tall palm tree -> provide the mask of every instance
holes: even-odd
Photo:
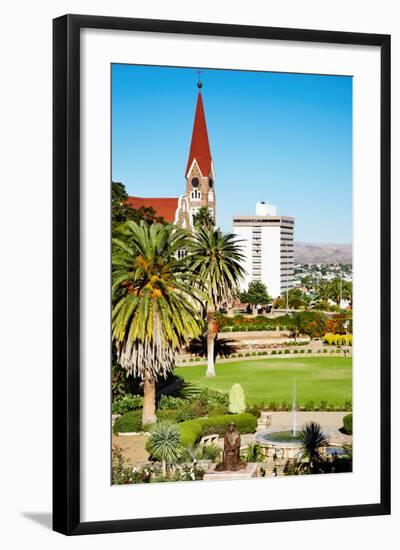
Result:
[[[219,229],[200,227],[193,236],[189,255],[187,257],[188,267],[198,278],[197,284],[206,293],[207,341],[207,376],[215,376],[214,355],[215,325],[215,316],[217,308],[224,302],[229,302],[234,298],[238,289],[238,284],[245,273],[242,263],[244,259],[241,249],[240,243],[233,234],[223,232]]]
[[[198,337],[201,333],[203,324],[199,311],[200,294],[193,287],[194,275],[188,272],[183,261],[177,258],[177,251],[188,246],[188,233],[175,227],[158,224],[147,225],[144,221],[139,224],[129,221],[124,224],[119,232],[119,238],[113,238],[112,337],[117,349],[118,361],[126,372],[142,379],[144,384],[143,424],[151,424],[156,422],[155,400],[155,386],[157,378],[167,376],[174,366],[176,353],[192,338]]]
[[[321,452],[321,448],[326,446],[330,443],[323,432],[322,433],[321,427],[317,422],[311,421],[305,425],[300,433],[300,439],[301,443],[299,453],[300,469],[309,473],[319,473],[320,465],[324,462],[324,458]]]

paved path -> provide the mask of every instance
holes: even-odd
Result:
[[[142,434],[133,435],[129,436],[118,436],[114,434],[112,436],[112,444],[117,445],[122,448],[124,458],[128,464],[137,464],[147,462],[149,455],[145,448],[146,442],[148,438],[146,435]]]
[[[345,357],[344,352],[336,353],[336,348],[333,346],[326,348],[328,353],[321,353],[315,352],[316,348],[311,346],[303,346],[298,348],[306,350],[311,349],[312,353],[305,352],[304,354],[283,354],[285,353],[271,355],[271,350],[268,351],[268,355],[243,357],[227,358],[220,358],[218,357],[215,363],[218,364],[248,361],[258,361],[274,359],[302,359],[312,357],[320,357],[324,358],[335,357]],[[202,357],[200,361],[189,361],[189,359],[183,363],[178,359],[176,363],[176,367],[192,367],[198,365],[207,365],[207,359]],[[346,352],[346,357],[351,357],[351,349]],[[331,349],[335,351],[335,353],[331,353]],[[242,353],[247,353],[243,351]]]

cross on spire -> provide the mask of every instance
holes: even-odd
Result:
[[[197,86],[200,90],[202,86],[201,78],[201,75],[203,71],[202,70],[198,70],[196,71],[198,75],[198,81]]]

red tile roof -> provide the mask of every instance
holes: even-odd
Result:
[[[211,167],[211,155],[206,124],[205,116],[202,98],[202,94],[199,92],[197,103],[194,122],[191,145],[189,155],[186,171],[186,175],[194,159],[195,158],[204,177],[209,174]]]
[[[129,196],[127,200],[128,204],[133,208],[137,209],[141,207],[151,207],[155,211],[157,216],[163,217],[165,221],[169,223],[173,223],[175,219],[175,214],[178,207],[178,197],[170,198],[149,198],[137,197]]]

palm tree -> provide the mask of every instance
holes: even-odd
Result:
[[[193,288],[194,275],[187,271],[184,261],[177,258],[177,251],[188,246],[188,233],[173,226],[139,223],[127,221],[119,233],[119,238],[113,239],[112,336],[117,351],[118,361],[127,373],[143,380],[144,390],[144,398],[142,424],[151,424],[156,422],[155,406],[155,382],[160,377],[166,377],[174,366],[176,353],[192,338],[198,337],[201,333],[203,324],[199,311],[200,293]]]
[[[149,439],[146,445],[147,451],[155,458],[161,461],[162,465],[162,472],[163,476],[166,476],[167,470],[167,465],[175,463],[182,454],[184,450],[180,443],[180,435],[179,431],[175,425],[167,420],[156,424],[153,428]]]
[[[352,282],[350,281],[343,281],[343,299],[347,300],[349,303],[350,307],[352,307],[352,293],[353,295],[352,286]]]
[[[193,217],[193,224],[196,230],[202,227],[207,229],[211,229],[215,226],[214,220],[207,206],[202,206]]]
[[[300,469],[309,473],[319,473],[321,465],[325,460],[320,451],[321,447],[325,447],[330,443],[323,432],[322,433],[321,427],[317,422],[311,421],[305,425],[300,433],[300,439],[301,443],[299,453]]]
[[[326,281],[322,281],[318,284],[317,291],[317,299],[323,302],[327,302],[330,298],[331,297],[330,286],[328,282]]]
[[[207,356],[208,362],[206,376],[215,376],[214,357],[215,323],[215,316],[217,308],[224,302],[230,302],[234,297],[238,289],[238,283],[245,273],[242,263],[244,259],[239,242],[233,234],[223,232],[219,229],[200,227],[192,237],[190,253],[187,257],[188,267],[198,278],[198,285],[206,293],[207,341]]]
[[[340,277],[336,277],[330,282],[329,287],[329,295],[332,300],[338,305],[340,306],[341,305],[341,301],[343,298],[343,283],[341,278]]]

